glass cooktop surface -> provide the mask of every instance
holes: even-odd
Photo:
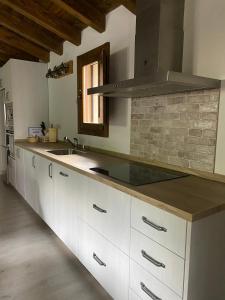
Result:
[[[154,183],[164,181],[185,177],[190,175],[183,173],[179,172],[154,166],[146,166],[141,164],[130,162],[125,162],[125,163],[114,165],[110,165],[102,167],[101,166],[93,168],[90,168],[90,170],[97,172],[117,180],[136,186]]]

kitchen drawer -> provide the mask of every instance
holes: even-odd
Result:
[[[141,300],[141,298],[137,295],[130,289],[129,292],[129,300]]]
[[[88,189],[86,201],[83,201],[83,208],[81,209],[82,213],[82,218],[92,227],[124,252],[129,255],[130,241],[130,207],[131,203],[130,196],[106,185],[98,182],[94,180],[90,179],[87,186]]]
[[[130,254],[131,258],[141,265],[145,269],[178,294],[182,297],[183,291],[184,269],[184,259],[178,256],[162,246],[133,229],[131,231],[131,250]]]
[[[81,221],[80,226],[79,234],[81,243],[79,247],[79,257],[81,261],[86,267],[90,272],[110,295],[116,300],[128,300],[129,280],[129,257],[127,256],[94,230],[88,225]]]
[[[141,266],[131,260],[130,265],[130,287],[141,299],[146,300],[182,300],[179,296],[149,273],[144,270]]]
[[[187,223],[186,221],[176,216],[158,208],[144,202],[135,198],[132,198],[131,219],[131,223],[132,227],[143,233],[152,239],[184,258],[185,256],[186,235],[186,231]]]

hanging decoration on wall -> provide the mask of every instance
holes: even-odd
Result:
[[[46,78],[50,78],[57,79],[68,75],[73,74],[73,62],[71,59],[71,61],[64,63],[63,63],[59,65],[54,67],[52,71],[52,69],[48,69],[48,71],[46,75]]]

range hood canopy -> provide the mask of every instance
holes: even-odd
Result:
[[[198,76],[190,75],[182,73],[183,47],[183,40],[184,4],[184,0],[137,0],[137,13],[136,28],[135,51],[135,77],[132,79],[88,89],[88,94],[96,94],[108,97],[143,97],[176,93],[198,90],[220,88],[221,84],[221,80],[212,79]]]

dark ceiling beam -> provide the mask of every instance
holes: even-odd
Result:
[[[40,25],[46,29],[54,33],[61,38],[70,42],[76,45],[80,45],[81,41],[81,30],[70,24],[64,20],[63,22],[53,14],[50,10],[46,10],[42,4],[47,1],[45,0],[16,0],[10,1],[12,0],[0,0],[0,3],[4,4],[26,17]]]
[[[8,61],[4,61],[0,59],[0,67],[1,67]]]
[[[9,45],[13,47],[21,50],[45,62],[49,62],[49,52],[41,47],[29,41],[9,30],[1,26],[0,29],[0,40]]]
[[[7,61],[10,57],[10,56],[3,52],[0,52],[0,60],[3,61]]]
[[[91,27],[101,33],[105,31],[105,14],[100,11],[92,4],[91,5],[91,1],[83,0],[51,0],[56,4],[57,4],[59,8],[63,10],[86,25]]]
[[[0,40],[0,52],[6,55],[10,58],[18,59],[32,61],[37,61],[40,60],[36,58],[29,54],[18,49],[13,47],[6,44]]]
[[[60,55],[63,53],[63,45],[62,40],[57,37],[57,36],[46,30],[40,26],[14,11],[10,8],[4,5],[0,4],[0,24],[3,26],[20,35],[34,43],[35,43],[49,51],[52,51]]]
[[[136,14],[136,0],[122,0],[122,5],[123,5],[129,10],[133,13]]]

